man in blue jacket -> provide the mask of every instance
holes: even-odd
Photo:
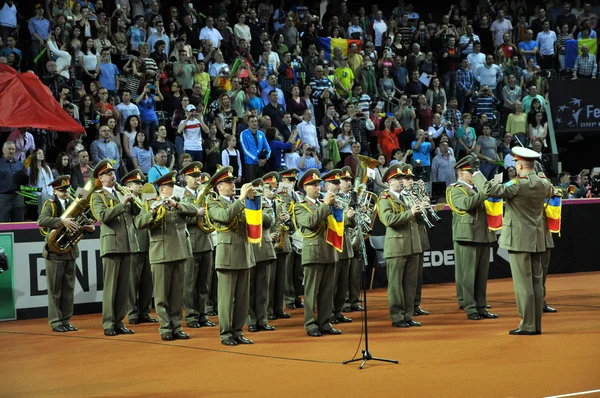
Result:
[[[262,176],[265,173],[264,168],[271,154],[271,150],[264,134],[262,131],[258,130],[258,119],[255,115],[248,117],[248,124],[249,128],[243,131],[240,136],[242,148],[244,153],[244,167],[243,176],[246,181],[251,181]]]

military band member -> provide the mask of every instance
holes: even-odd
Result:
[[[542,256],[547,249],[545,236],[544,203],[545,199],[552,196],[553,192],[552,185],[545,179],[538,176],[534,170],[535,160],[540,158],[538,153],[525,148],[516,147],[511,150],[515,158],[518,177],[504,184],[500,184],[486,180],[479,170],[479,162],[475,157],[471,158],[470,163],[474,173],[473,178],[474,185],[487,196],[504,198],[506,202],[502,232],[499,242],[500,247],[509,250],[509,259],[519,315],[523,318],[518,328],[510,331],[510,335],[533,335],[542,333],[541,326],[543,306],[543,279]]]
[[[186,227],[187,217],[195,217],[199,210],[192,204],[179,202],[177,198],[173,197],[173,188],[176,181],[176,172],[172,171],[156,179],[154,183],[158,188],[159,197],[147,201],[141,213],[135,220],[137,228],[149,229],[150,239],[150,260],[154,285],[155,304],[157,316],[159,320],[159,332],[163,341],[170,341],[174,339],[189,339],[189,335],[183,331],[182,322],[183,288],[185,263],[192,255],[191,245]]]
[[[331,207],[335,202],[335,194],[331,192],[326,193],[323,201],[319,200],[321,180],[318,169],[308,169],[298,181],[298,188],[303,188],[306,192],[306,197],[301,201],[295,204],[293,214],[295,225],[303,237],[302,264],[304,266],[305,282],[304,325],[308,335],[312,337],[318,337],[324,334],[342,334],[340,330],[334,329],[331,325],[330,320],[333,309],[333,300],[335,280],[335,263],[337,259],[337,251],[326,242],[327,227],[327,219],[331,212]],[[318,315],[314,313],[318,307]]]
[[[383,180],[389,184],[389,190],[383,191],[378,202],[378,213],[382,222],[386,227],[384,250],[384,255],[386,259],[388,284],[388,304],[393,327],[406,328],[410,326],[422,326],[412,319],[416,289],[419,257],[422,249],[416,218],[422,207],[415,203],[411,208],[405,201],[405,197],[401,195],[403,180],[413,179],[412,167],[408,165],[393,165],[384,173]]]
[[[271,227],[270,238],[276,254],[276,259],[271,266],[269,282],[269,294],[267,302],[267,314],[268,320],[292,318],[290,314],[285,313],[283,305],[284,301],[284,294],[286,271],[286,265],[292,250],[291,240],[289,235],[291,220],[286,205],[281,196],[278,198],[275,193],[278,186],[279,174],[276,172],[271,172],[264,175],[263,179],[266,184],[263,193],[265,208],[272,208],[274,217],[274,225]]]
[[[353,321],[344,315],[342,311],[345,305],[348,293],[350,264],[352,259],[355,255],[352,246],[353,231],[356,226],[354,215],[355,210],[351,207],[347,207],[345,212],[344,231],[344,240],[342,252],[338,252],[338,261],[336,265],[334,300],[333,323],[348,323]],[[329,187],[327,192],[332,192],[342,197],[345,202],[351,204],[350,190],[352,187],[353,178],[350,167],[339,170],[335,170],[340,176],[339,183],[335,179],[325,183]]]
[[[46,239],[42,255],[45,259],[48,296],[48,323],[54,332],[66,332],[79,330],[69,322],[73,314],[74,300],[74,292],[76,268],[75,262],[79,255],[79,249],[77,243],[73,244],[71,250],[63,254],[58,254],[51,251],[48,246],[49,232],[62,226],[71,233],[77,233],[82,228],[89,233],[93,233],[95,229],[94,225],[78,225],[73,218],[61,218],[62,213],[67,209],[71,202],[68,196],[70,186],[69,175],[64,175],[58,177],[48,185],[53,187],[55,197],[44,201],[38,220],[38,225],[44,232]]]
[[[130,255],[129,292],[128,301],[128,324],[151,323],[159,322],[151,316],[151,311],[153,288],[152,276],[149,258],[149,236],[147,230],[141,230],[136,228],[138,245],[136,251],[132,251]],[[125,175],[121,180],[121,184],[127,187],[137,198],[141,200],[143,184],[146,181],[144,175],[140,169],[135,169]],[[132,209],[132,215],[139,215],[140,209],[135,206]]]
[[[248,332],[269,331],[274,331],[276,328],[268,324],[267,311],[267,303],[270,289],[269,284],[272,267],[276,259],[276,255],[271,240],[271,227],[274,223],[274,212],[271,204],[265,200],[264,196],[261,196],[262,212],[262,244],[252,244],[256,265],[250,271],[250,299],[248,317]],[[271,192],[272,189],[270,183],[265,184],[263,178],[252,181],[253,187],[261,187],[264,191]]]
[[[284,297],[286,308],[290,309],[303,308],[304,305],[300,297],[302,291],[302,287],[304,276],[304,268],[302,267],[301,256],[294,249],[290,253],[286,267],[286,271]],[[281,183],[288,184],[292,187],[296,186],[297,178],[299,173],[298,169],[294,168],[280,171]],[[279,193],[287,209],[291,209],[291,205],[296,203],[299,199],[294,191],[290,192],[283,191]]]
[[[91,208],[93,216],[101,223],[100,230],[100,253],[103,265],[103,279],[104,283],[103,292],[102,323],[105,336],[114,336],[118,334],[134,334],[133,330],[126,328],[122,322],[127,312],[127,307],[129,292],[130,253],[138,251],[137,231],[134,226],[134,219],[131,204],[134,195],[129,194],[123,195],[117,192],[115,171],[111,159],[104,159],[97,164],[93,171],[93,178],[98,178],[103,188],[93,193],[91,197]]]
[[[359,238],[355,229],[351,228],[346,229],[345,224],[344,239],[344,250],[340,255],[340,264],[347,255],[348,257],[348,278],[345,301],[342,310],[343,312],[360,311],[364,311],[364,309],[360,304],[360,287],[362,267],[361,266],[361,256],[355,248]],[[351,192],[353,185],[354,178],[350,166],[346,166],[341,169],[342,174],[341,176],[340,193],[346,201],[350,202],[352,200],[351,196]],[[334,307],[340,307],[335,302]]]
[[[188,220],[187,228],[190,235],[193,256],[187,259],[184,268],[184,293],[183,300],[186,313],[186,323],[189,328],[212,327],[216,325],[207,318],[206,310],[210,291],[211,271],[213,264],[213,244],[210,236],[201,229],[198,223],[200,218],[206,215],[206,207],[198,207],[197,216]],[[201,184],[208,183],[209,175],[205,173],[201,173],[202,163],[198,162],[192,162],[183,168],[180,172],[185,177],[186,185],[182,202],[197,205],[196,201],[201,193]]]
[[[428,227],[424,219],[422,214],[417,217],[417,222],[422,251],[419,254],[418,263],[417,280],[416,291],[414,301],[414,307],[412,316],[429,315],[428,311],[424,310],[420,307],[422,295],[423,276],[424,258],[424,252],[430,250],[430,244],[428,234]],[[409,178],[403,180],[403,186],[410,192],[413,188],[413,179]],[[423,206],[430,206],[429,201]]]
[[[474,188],[472,181],[472,169],[469,163],[470,157],[465,157],[454,166],[458,171],[458,181],[447,188],[447,201],[453,213],[452,229],[453,233],[453,240],[456,244],[457,250],[455,254],[456,262],[462,264],[460,279],[464,309],[468,319],[473,320],[479,320],[483,318],[493,319],[499,316],[489,313],[486,308],[486,291],[489,268],[490,246],[496,239],[496,235],[494,231],[489,230],[485,207],[486,196]]]
[[[235,199],[235,177],[231,166],[226,166],[213,175],[209,183],[209,187],[216,187],[220,197],[208,202],[208,214],[218,233],[217,238],[215,268],[218,275],[218,312],[221,344],[229,346],[234,346],[240,344],[252,344],[253,342],[245,337],[242,330],[248,315],[250,280],[250,269],[255,266],[254,253],[248,241],[246,220],[244,211],[245,207],[245,200],[252,188],[252,184],[244,184],[241,189],[239,198]]]

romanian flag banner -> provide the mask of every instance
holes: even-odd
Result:
[[[503,224],[502,217],[503,219],[503,200],[500,198],[491,198],[491,197],[485,200],[485,208],[487,217],[488,225],[488,229],[493,231],[500,230]]]
[[[342,52],[342,55],[347,56],[349,52],[348,48],[351,43],[355,43],[358,47],[357,52],[361,52],[361,40],[354,40],[334,38],[324,38],[320,37],[318,40],[318,44],[320,48],[324,51],[325,57],[327,60],[331,59],[331,55],[336,47],[340,48]]]
[[[576,40],[567,40],[565,44],[565,68],[571,68],[575,65],[575,61],[578,55],[582,53],[581,46],[587,45],[590,50],[590,54],[597,55],[597,49],[598,45],[597,39],[580,39]]]
[[[561,221],[562,198],[558,196],[553,196],[553,197],[546,199],[545,207],[545,211],[547,220],[548,227],[551,233],[560,233]]]
[[[333,206],[330,206],[332,214],[328,216],[327,221],[328,228],[327,233],[326,239],[327,243],[334,247],[338,252],[342,252],[343,248],[343,240],[344,242],[343,234],[344,230],[343,209],[334,208]]]
[[[297,149],[301,147],[302,143],[302,142],[299,136],[297,136],[294,144],[295,145],[295,149]]]
[[[338,125],[333,119],[330,124],[329,123],[328,128],[331,130],[329,131],[333,131],[338,128]]]
[[[262,205],[260,196],[256,196],[252,199],[246,198],[245,202],[246,206],[245,212],[247,228],[248,239],[249,243],[255,243],[262,244]]]

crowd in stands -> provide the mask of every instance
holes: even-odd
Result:
[[[46,0],[28,9],[11,0],[0,0],[0,62],[17,70],[35,72],[69,116],[84,126],[84,135],[27,128],[2,128],[3,156],[0,162],[0,221],[23,221],[23,198],[15,193],[22,181],[12,177],[21,170],[29,177],[27,184],[51,196],[48,182],[58,175],[71,174],[74,189],[85,184],[95,163],[111,157],[120,176],[135,167],[143,171],[151,181],[196,159],[203,163],[205,172],[214,173],[219,165],[232,165],[238,183],[250,181],[271,170],[320,168],[324,171],[344,165],[357,168],[352,154],[368,155],[380,161],[370,187],[378,193],[387,187],[380,179],[389,164],[409,162],[423,179],[448,185],[456,181],[454,162],[471,153],[481,158],[481,170],[489,179],[502,169],[508,179],[515,170],[510,148],[519,144],[540,152],[540,164],[550,176],[547,105],[549,100],[547,70],[572,73],[573,79],[597,78],[597,60],[585,47],[572,70],[565,70],[565,42],[573,38],[595,38],[599,9],[588,2],[459,0],[437,14],[424,3],[385,3],[353,7],[342,1],[331,0],[322,16],[319,3],[308,0],[229,0],[178,2],[151,0]],[[593,180],[598,176],[588,173],[574,181],[569,175],[565,181],[577,187],[572,196],[591,196],[591,187],[582,177]],[[335,46],[330,39],[347,39],[345,46]]]

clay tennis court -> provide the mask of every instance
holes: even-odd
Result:
[[[547,397],[600,389],[600,273],[581,273],[568,275],[550,276],[547,283],[549,304],[560,311],[555,314],[544,314],[542,336],[509,336],[508,331],[518,326],[518,319],[511,279],[493,280],[488,283],[488,301],[500,318],[495,320],[469,321],[456,305],[454,284],[424,285],[422,306],[433,314],[416,318],[424,324],[421,328],[393,329],[387,313],[386,291],[382,289],[371,291],[369,297],[369,324],[370,348],[372,355],[399,360],[398,365],[370,361],[362,371],[357,364],[342,365],[342,361],[351,358],[360,345],[361,325],[359,312],[348,314],[355,322],[339,326],[344,335],[311,338],[305,335],[301,310],[292,310],[292,319],[272,321],[277,331],[245,334],[256,342],[249,346],[225,347],[219,343],[218,328],[186,329],[192,339],[185,341],[161,342],[156,324],[135,325],[135,335],[111,337],[103,336],[99,314],[73,317],[72,321],[81,331],[61,334],[51,332],[45,319],[0,323],[0,355],[2,362],[0,397],[85,397],[193,397],[218,396],[227,397],[250,396],[293,397],[297,396],[432,397]],[[582,395],[586,397],[600,396],[600,392]]]

